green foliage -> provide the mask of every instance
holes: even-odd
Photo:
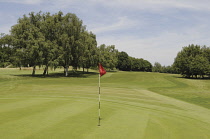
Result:
[[[118,60],[117,58],[118,52],[118,50],[116,50],[114,45],[108,46],[104,45],[106,44],[101,44],[103,45],[100,45],[98,49],[99,49],[99,62],[102,63],[105,68],[112,70],[115,68],[116,68]]]
[[[69,66],[73,66],[76,69],[82,65],[83,65],[83,68],[89,68],[92,66],[96,66],[96,38],[93,33],[89,33],[85,31],[85,27],[82,22],[75,14],[69,13],[68,12],[65,16],[61,11],[52,15],[49,13],[42,13],[40,12],[36,14],[32,13],[29,13],[29,16],[24,15],[23,18],[18,19],[18,24],[12,27],[11,34],[13,38],[13,44],[15,48],[16,52],[15,57],[16,65],[20,66],[27,66],[25,65],[33,66],[34,68],[32,75],[34,75],[36,66],[45,66],[43,75],[48,74],[48,69],[49,65],[52,69],[56,69],[59,66],[63,66],[65,70],[64,69],[64,74],[68,77],[68,70]],[[85,33],[86,37],[83,37]]]
[[[79,60],[79,67],[80,65],[83,69],[83,73],[84,72],[84,68],[88,69],[87,70],[92,67],[96,67],[94,66],[97,65],[98,59],[98,51],[97,46],[96,37],[92,32],[88,32],[86,31],[81,34],[81,37],[79,45],[79,50],[78,55],[80,56],[78,60]]]
[[[43,76],[48,75],[48,71],[49,67],[54,70],[61,65],[64,69],[64,75],[68,77],[68,72],[70,65],[75,71],[79,68],[87,69],[96,67],[100,61],[107,70],[113,70],[117,68],[120,70],[145,71],[151,71],[152,66],[151,63],[146,60],[142,59],[138,59],[129,57],[127,53],[123,52],[118,52],[114,45],[107,46],[103,44],[97,47],[96,35],[91,32],[87,31],[85,26],[82,21],[75,14],[69,13],[64,15],[60,10],[59,12],[51,15],[49,12],[45,13],[40,12],[36,13],[32,12],[18,19],[18,23],[11,28],[11,35],[7,35],[1,34],[0,44],[2,47],[0,51],[1,57],[0,66],[4,67],[12,63],[16,67],[33,67],[32,75],[35,75],[36,67],[38,66],[44,68]]]
[[[163,66],[160,64],[161,63],[155,62],[153,67],[152,70],[153,72],[166,73],[170,73],[177,74],[177,72],[173,66],[174,65],[170,66]]]
[[[132,57],[131,57],[125,52],[120,52],[118,55],[118,63],[117,67],[119,70],[128,71],[148,71],[146,72],[152,71],[152,64],[148,61],[141,58],[141,59],[136,58]]]
[[[68,76],[68,69],[70,65],[77,68],[79,66],[78,63],[80,55],[79,54],[79,50],[80,38],[82,31],[83,33],[85,28],[82,25],[82,20],[81,20],[74,14],[69,13],[64,16],[61,16],[60,18],[61,22],[58,28],[59,28],[59,32],[58,43],[60,55],[61,60],[60,63],[65,69],[65,75]]]
[[[141,59],[130,57],[131,64],[130,69],[132,71],[145,71],[150,72],[152,70],[152,66],[150,62],[141,58]]]
[[[11,44],[12,40],[12,38],[8,35],[2,33],[0,37],[0,67],[4,67],[3,68],[8,66],[12,64],[13,61],[12,56],[14,52]]]
[[[153,68],[153,72],[161,72],[162,70],[162,65],[160,63],[156,62],[155,61]]]
[[[11,34],[14,40],[13,44],[15,48],[18,52],[22,51],[22,54],[18,54],[17,56],[21,56],[16,60],[22,60],[21,64],[25,65],[29,65],[33,67],[33,70],[32,75],[35,75],[35,70],[36,66],[41,66],[41,65],[43,61],[43,53],[42,48],[44,44],[45,39],[43,34],[41,31],[41,17],[40,13],[37,13],[36,16],[33,12],[29,14],[29,16],[28,18],[25,14],[23,18],[19,18],[18,22],[19,23],[12,27]]]
[[[118,62],[117,67],[119,70],[128,71],[132,68],[130,67],[131,65],[131,60],[129,59],[129,55],[125,52],[121,51],[123,52],[119,52],[118,57]]]
[[[210,66],[209,52],[209,48],[198,46],[200,45],[194,45],[192,44],[187,47],[183,47],[183,50],[177,54],[177,57],[176,57],[173,65],[178,71],[179,72],[184,76],[189,78],[194,76],[197,78],[198,75],[200,75],[200,77],[204,77],[204,75],[208,75],[210,72]]]

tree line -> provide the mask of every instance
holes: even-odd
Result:
[[[152,67],[150,62],[143,59],[138,59],[132,58],[128,56],[129,61],[121,62],[121,54],[124,52],[118,52],[114,45],[107,46],[103,44],[97,47],[96,35],[88,31],[82,21],[74,14],[70,13],[64,14],[60,11],[54,14],[40,12],[35,14],[36,13],[32,12],[27,15],[25,15],[21,18],[19,18],[17,24],[11,27],[10,34],[1,34],[0,39],[0,67],[6,67],[11,64],[16,67],[33,67],[32,75],[35,75],[36,67],[44,67],[43,75],[48,75],[48,71],[49,67],[55,69],[61,66],[64,68],[64,72],[65,76],[68,76],[68,70],[71,65],[75,71],[79,68],[87,69],[97,67],[98,63],[101,62],[105,68],[112,70],[116,68],[123,70],[146,71],[150,71]],[[129,62],[127,65],[123,62]],[[130,67],[122,67],[125,65]]]
[[[174,60],[174,63],[170,66],[162,66],[160,63],[156,62],[155,63],[153,67],[153,72],[167,73],[171,73],[180,74],[184,77],[189,78],[199,78],[197,77],[203,78],[206,76],[210,77],[210,47],[191,44],[191,45],[183,47],[181,51],[179,52],[178,53]]]
[[[173,65],[165,66],[166,65],[162,66],[159,62],[155,62],[153,67],[152,70],[154,72],[165,73],[178,74],[179,72],[175,69]]]
[[[148,61],[141,58],[141,59],[136,58],[132,57],[131,57],[125,52],[120,52],[118,55],[118,62],[117,67],[119,70],[128,71],[144,71],[151,72],[152,70],[152,64]]]

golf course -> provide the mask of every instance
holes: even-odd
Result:
[[[31,76],[31,70],[7,69],[0,69],[0,138],[3,139],[210,139],[210,80],[206,79],[187,79],[177,74],[168,74],[149,72],[125,72],[121,71],[113,72],[107,72],[101,79],[101,122],[99,127],[98,124],[98,71],[93,71],[84,74],[79,71],[75,73],[71,72],[68,77],[63,77],[63,69],[58,69],[55,71],[50,71],[49,76],[43,77],[42,74],[43,70],[36,70],[36,76]]]

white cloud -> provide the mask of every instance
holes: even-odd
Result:
[[[137,36],[129,36],[125,35],[115,36],[98,36],[97,38],[99,46],[101,44],[105,44],[110,45],[114,44],[119,51],[124,51],[128,53],[131,56],[138,58],[143,58],[150,61],[152,63],[156,62],[160,62],[163,65],[169,65],[173,64],[174,60],[174,59],[179,51],[181,51],[182,47],[187,46],[190,44],[206,45],[210,44],[210,41],[208,35],[205,30],[206,30],[205,26],[201,25],[195,27],[191,29],[186,29],[181,32],[162,32],[157,36],[150,36],[146,38],[141,38]]]
[[[17,23],[17,18],[14,16],[8,13],[0,13],[0,33],[4,33],[9,34],[9,32],[12,26],[16,23]]]
[[[10,34],[9,33],[9,32],[11,28],[11,26],[9,25],[1,25],[1,28],[0,33]]]
[[[210,1],[208,0],[171,0],[89,0],[90,2],[101,3],[101,4],[113,7],[123,7],[139,9],[143,10],[144,9],[149,9],[152,11],[160,10],[164,10],[166,7],[167,9],[174,8],[178,8],[202,10],[210,10],[209,3],[210,5]]]
[[[17,15],[19,4],[31,4],[30,6],[34,7],[34,10],[40,10],[48,12],[55,13],[59,11],[76,13],[78,17],[82,19],[88,30],[96,34],[97,38],[98,44],[115,45],[118,50],[127,52],[130,56],[147,59],[152,63],[157,61],[164,65],[168,65],[172,64],[177,52],[181,50],[183,46],[186,46],[190,44],[209,45],[210,43],[208,36],[210,36],[209,29],[210,29],[209,25],[210,21],[208,16],[210,1],[208,0],[133,0],[58,0],[0,0],[0,2],[6,2],[9,4],[19,3],[13,12],[11,9],[7,14],[7,16],[2,16],[0,13],[0,32],[9,32],[10,27],[16,23],[18,17],[22,17],[22,13],[29,13],[22,8],[21,15]],[[8,18],[10,14],[16,19]],[[2,9],[1,13],[5,14]]]
[[[43,3],[41,2],[45,0],[0,0],[0,2],[14,3],[25,4],[38,4]]]
[[[131,28],[136,25],[138,25],[136,24],[138,23],[133,20],[129,19],[125,16],[126,17],[118,17],[118,18],[117,22],[113,23],[111,23],[111,21],[107,24],[106,25],[102,24],[103,25],[95,25],[97,24],[92,25],[92,27],[91,31],[97,34],[102,33],[109,32],[117,30],[122,30],[126,28],[126,29]],[[97,26],[98,27],[93,27],[93,26]]]
[[[80,10],[84,10],[80,7],[82,7],[82,5],[87,4],[87,5],[89,4],[89,0],[84,1],[86,0],[49,0],[48,5],[44,7],[46,9],[50,11],[52,10],[57,12],[58,10],[65,11],[63,10],[68,9],[68,12],[71,12],[72,9],[76,9],[79,8]],[[85,7],[87,8],[90,6]],[[45,1],[43,0],[42,0],[43,2]]]
[[[75,5],[79,6],[78,3],[85,5],[88,5],[97,6],[98,4],[106,6],[115,7],[127,8],[144,10],[145,9],[153,11],[160,10],[168,9],[173,8],[193,9],[196,10],[210,10],[209,3],[210,5],[210,1],[208,0],[163,0],[58,0],[48,0],[50,1],[42,0],[0,0],[0,2],[14,3],[27,4],[40,4],[45,2],[50,3],[51,7],[52,5],[62,8],[68,8],[68,6],[72,4],[77,4]]]

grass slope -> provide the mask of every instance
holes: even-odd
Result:
[[[209,80],[191,80],[181,78],[177,75],[137,72],[112,72],[108,73],[101,78],[101,126],[98,126],[98,75],[94,74],[76,75],[79,77],[61,77],[56,73],[51,74],[47,79],[40,76],[34,77],[27,76],[32,71],[24,70],[20,71],[15,69],[0,69],[0,135],[2,139],[49,139],[67,139],[71,138],[100,139],[127,139],[129,138],[136,139],[206,139],[210,138],[210,107]]]

